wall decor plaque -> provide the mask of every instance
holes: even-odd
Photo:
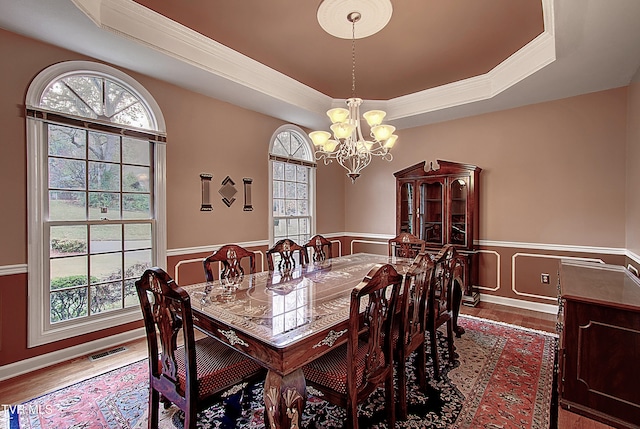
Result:
[[[201,211],[212,211],[213,209],[210,200],[210,183],[213,176],[212,174],[203,173],[200,174],[201,182],[201,190],[202,196]]]
[[[253,209],[251,199],[251,193],[252,179],[250,178],[243,178],[244,188],[244,205],[243,210],[246,211],[252,211]]]
[[[235,200],[235,195],[237,191],[235,187],[235,182],[228,175],[222,182],[222,187],[218,190],[219,194],[223,197],[223,201],[227,207],[231,206]]]

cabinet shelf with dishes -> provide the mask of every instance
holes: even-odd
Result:
[[[426,241],[427,251],[436,253],[443,245],[452,244],[466,257],[465,288],[464,305],[476,305],[479,297],[472,285],[477,283],[477,257],[475,243],[478,239],[479,175],[482,169],[474,165],[439,160],[435,163],[430,163],[427,167],[426,160],[395,173],[397,194],[396,201],[396,233],[408,232]]]

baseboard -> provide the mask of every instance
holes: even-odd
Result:
[[[484,294],[480,294],[480,302],[485,302],[508,306],[551,314],[558,314],[558,305],[540,303],[492,295]]]
[[[146,333],[145,328],[141,327],[136,329],[108,337],[103,338],[30,358],[6,365],[0,366],[0,381],[4,380],[56,364],[116,346],[134,340],[145,337]]]

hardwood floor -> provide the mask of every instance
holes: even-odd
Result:
[[[85,356],[3,381],[0,386],[0,404],[18,404],[33,398],[85,379],[148,357],[145,338],[124,344],[127,350],[93,361]],[[555,315],[482,302],[475,308],[462,306],[460,313],[548,332],[555,332],[556,319]],[[558,429],[612,429],[612,427],[559,408],[558,413]]]

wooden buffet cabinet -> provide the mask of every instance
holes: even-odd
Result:
[[[560,337],[558,354],[559,372],[559,402],[562,407],[619,428],[640,428],[640,280],[621,266],[563,260],[560,265],[558,331]]]
[[[437,160],[437,165],[430,164],[427,169],[424,161],[394,173],[396,180],[396,234],[408,232],[426,241],[427,251],[436,253],[446,244],[453,244],[459,253],[465,256],[465,289],[462,303],[473,306],[479,301],[479,295],[471,286],[477,284],[477,255],[474,242],[478,239],[479,177],[481,170],[478,166],[441,160]]]

